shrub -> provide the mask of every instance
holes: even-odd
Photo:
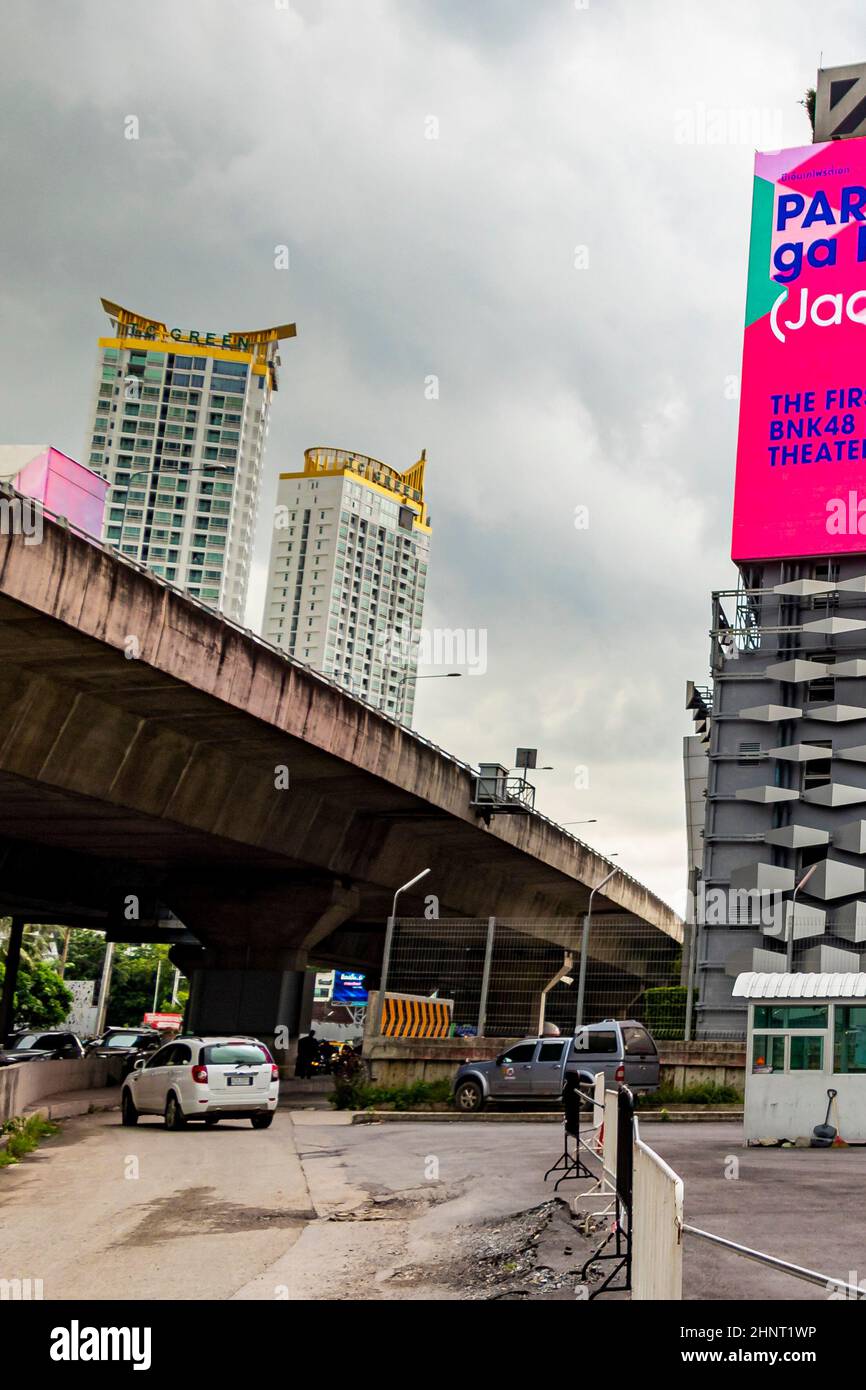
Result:
[[[678,1040],[684,1038],[686,1013],[687,988],[682,986],[672,986],[660,988],[648,988],[644,994],[644,1022],[651,1035],[658,1040]]]
[[[0,1134],[8,1136],[7,1142],[4,1148],[0,1150],[0,1167],[10,1166],[35,1149],[43,1138],[51,1137],[59,1132],[59,1127],[46,1119],[39,1113],[28,1117],[14,1117],[0,1126]]]
[[[671,1104],[720,1105],[743,1103],[743,1093],[737,1087],[708,1083],[699,1083],[679,1089],[664,1082],[656,1092],[640,1092],[636,1098],[636,1107],[644,1109],[660,1109]]]
[[[406,1086],[390,1087],[377,1086],[363,1080],[337,1081],[331,1102],[337,1109],[365,1110],[388,1107],[397,1110],[412,1110],[449,1102],[451,1098],[452,1086],[448,1078],[432,1082],[416,1081]]]

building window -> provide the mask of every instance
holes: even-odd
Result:
[[[834,675],[828,674],[808,683],[806,696],[807,702],[828,702],[832,703],[835,699],[836,684]],[[832,665],[836,659],[835,655],[826,655],[815,658],[826,665]]]
[[[828,754],[826,758],[810,760],[804,764],[803,773],[803,790],[813,789],[829,784],[831,780],[831,771],[832,761],[830,755],[832,748],[831,740],[803,740],[805,746],[826,749]]]
[[[836,1005],[834,1011],[834,1071],[838,1073],[866,1073],[866,1007]]]

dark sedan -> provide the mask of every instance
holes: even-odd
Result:
[[[85,1056],[85,1050],[80,1040],[74,1033],[57,1031],[43,1032],[28,1030],[12,1034],[4,1050],[4,1060],[8,1063],[49,1060],[79,1060]]]
[[[118,1061],[120,1074],[119,1078],[114,1074],[116,1079],[124,1079],[133,1069],[136,1061],[141,1057],[148,1057],[161,1045],[163,1040],[158,1030],[113,1027],[88,1044],[86,1051],[88,1056],[95,1056]]]

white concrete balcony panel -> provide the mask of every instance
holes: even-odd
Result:
[[[829,674],[831,668],[825,663],[801,659],[794,659],[787,661],[773,664],[767,667],[765,673],[767,677],[775,680],[792,683],[808,682]]]
[[[808,904],[799,899],[795,902],[789,900],[784,903],[784,928],[783,939],[787,941],[793,918],[793,939],[800,940],[823,935],[827,928],[828,910]]]
[[[801,970],[813,973],[858,973],[861,969],[859,953],[823,944],[819,944],[805,951],[799,963]]]
[[[736,790],[736,799],[763,804],[772,804],[780,802],[797,800],[801,797],[799,791],[792,789],[778,787],[771,785],[764,785]],[[866,800],[866,792],[863,799]]]
[[[832,841],[834,846],[848,853],[859,854],[866,854],[866,820],[856,820],[845,824],[833,831]]]
[[[791,720],[801,717],[803,713],[802,709],[794,707],[788,707],[772,704],[742,709],[737,713],[739,719],[763,722],[778,722],[786,720]]]
[[[802,632],[807,633],[812,633],[824,635],[837,635],[857,631],[866,630],[866,621],[862,620],[841,618],[836,616],[817,620],[802,625]]]
[[[733,978],[741,973],[753,971],[763,973],[784,973],[786,969],[786,955],[780,951],[772,951],[758,947],[745,947],[735,952],[725,961],[725,974]]]
[[[758,862],[752,862],[733,871],[730,880],[730,886],[733,891],[744,890],[751,893],[766,894],[788,891],[794,888],[796,881],[794,870],[775,865]]]
[[[809,879],[807,887],[808,895],[826,901],[841,897],[852,896],[863,892],[866,887],[866,872],[863,868],[828,859],[822,862]]]
[[[768,831],[764,837],[766,843],[777,846],[794,850],[811,847],[818,845],[828,845],[830,840],[829,832],[820,829],[799,825],[792,825]]]
[[[866,903],[861,898],[837,908],[833,913],[832,926],[833,932],[844,939],[856,943],[866,942]]]
[[[798,743],[790,745],[767,750],[769,757],[779,760],[802,763],[815,760],[828,759],[832,750],[817,748],[813,745]]]
[[[798,597],[810,597],[834,592],[839,586],[835,584],[809,579],[799,579],[773,586],[771,592],[778,595]]]
[[[839,783],[828,783],[823,786],[803,791],[803,800],[811,804],[834,807],[866,803],[866,788],[858,788]]]
[[[836,663],[828,668],[833,675],[848,678],[866,678],[866,660],[859,658],[856,658],[845,661]]]
[[[866,719],[866,708],[840,704],[831,704],[825,706],[821,706],[808,712],[808,718],[824,722],[838,723]]]

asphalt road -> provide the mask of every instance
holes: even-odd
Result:
[[[44,1298],[226,1299],[295,1243],[313,1213],[303,1172],[294,1147],[289,1113],[278,1112],[270,1130],[254,1131],[248,1121],[224,1122],[211,1130],[197,1125],[181,1132],[168,1132],[159,1120],[142,1120],[136,1128],[122,1128],[118,1111],[64,1121],[61,1135],[47,1142],[18,1166],[0,1171],[0,1278],[42,1278]]]
[[[641,1135],[684,1180],[684,1222],[802,1267],[866,1288],[866,1214],[862,1196],[866,1175],[866,1146],[824,1149],[743,1148],[739,1124],[641,1124]],[[684,1243],[683,1279],[685,1299],[729,1299],[752,1303],[756,1309],[766,1300],[827,1300],[832,1289],[805,1282],[686,1235]]]
[[[557,1154],[562,1134],[557,1126],[532,1123],[411,1123],[351,1126],[349,1116],[318,1110],[278,1111],[272,1129],[254,1132],[247,1121],[170,1133],[155,1119],[124,1130],[115,1112],[65,1122],[61,1134],[15,1168],[0,1171],[0,1279],[42,1278],[45,1298],[228,1299],[260,1301],[326,1299],[457,1299],[499,1296],[487,1277],[493,1258],[519,1248],[522,1218],[553,1196],[542,1176]],[[866,1220],[861,1197],[866,1170],[866,1148],[823,1150],[742,1149],[738,1125],[642,1125],[642,1136],[684,1177],[686,1222],[836,1277],[866,1279]],[[748,1301],[826,1299],[829,1290],[800,1282],[686,1237],[684,1297]],[[544,1259],[568,1269],[582,1263],[581,1241],[553,1227]],[[578,1200],[583,1184],[569,1183],[559,1193]],[[549,1296],[575,1298],[560,1285]]]

